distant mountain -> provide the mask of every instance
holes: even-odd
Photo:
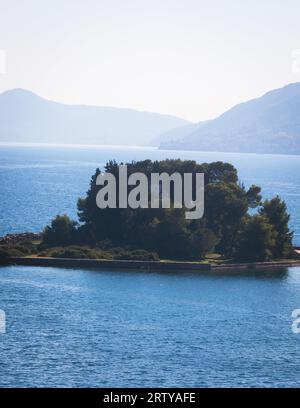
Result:
[[[74,105],[68,105],[47,100],[42,98],[31,92],[21,89],[16,89],[0,94],[0,142],[20,142],[59,143],[100,144],[147,145],[158,135],[176,127],[190,123],[182,119],[172,116],[138,111],[130,109]]]
[[[151,141],[151,145],[154,146],[158,146],[162,143],[169,142],[175,142],[192,133],[209,122],[210,121],[202,121],[204,122],[193,123],[182,126],[177,127],[173,129],[167,131],[157,136]]]
[[[160,148],[165,149],[192,150],[235,152],[271,153],[292,154],[300,154],[300,83],[294,83],[277,90],[272,91],[259,98],[237,105],[220,116],[201,127],[192,131],[175,142],[169,142],[161,143]]]

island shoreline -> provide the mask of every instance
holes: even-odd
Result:
[[[187,262],[157,261],[116,260],[102,259],[85,259],[63,258],[37,257],[15,257],[7,260],[7,262],[1,264],[0,266],[16,265],[25,266],[55,267],[66,268],[110,269],[154,271],[188,271],[211,272],[244,271],[262,270],[269,269],[267,270],[280,269],[290,267],[300,267],[300,260],[269,262],[240,263],[222,264]]]

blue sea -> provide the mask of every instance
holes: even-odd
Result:
[[[170,387],[234,387],[300,387],[300,334],[293,334],[291,311],[300,308],[300,268],[290,268],[269,272],[216,275],[185,272],[176,273],[71,269],[9,266],[0,268],[0,309],[6,314],[6,333],[0,333],[0,387],[57,387]],[[220,160],[232,162],[238,169],[241,181],[247,186],[255,183],[262,186],[264,198],[278,194],[286,200],[291,217],[291,226],[295,233],[294,243],[300,246],[300,156],[296,156],[160,151],[152,148],[28,146],[0,146],[0,234],[25,231],[39,231],[57,214],[66,213],[76,218],[76,202],[78,197],[84,195],[89,185],[89,180],[96,167],[103,167],[107,160],[128,161],[148,158],[155,159],[171,158],[194,159],[199,162]]]

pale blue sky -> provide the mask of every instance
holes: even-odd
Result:
[[[125,107],[174,114],[193,121],[203,120],[214,117],[235,104],[260,95],[269,90],[300,80],[300,72],[292,71],[292,51],[300,48],[300,0],[290,0],[127,0],[0,0],[0,49],[7,53],[7,73],[0,75],[0,91],[18,87],[29,89],[47,98],[63,102]]]

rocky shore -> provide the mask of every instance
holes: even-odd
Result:
[[[23,233],[18,233],[8,234],[2,237],[0,237],[0,245],[13,245],[18,244],[24,241],[37,241],[41,239],[42,237],[42,233],[25,232]]]

